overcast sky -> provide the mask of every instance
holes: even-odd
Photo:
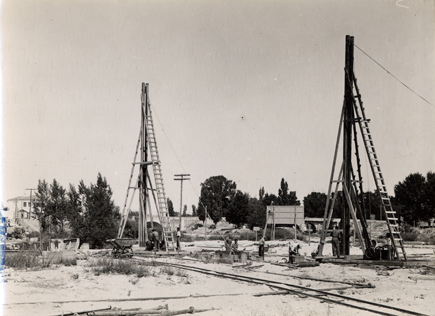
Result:
[[[140,95],[142,82],[150,83],[150,95],[167,197],[173,201],[176,211],[180,206],[180,181],[174,181],[174,174],[191,173],[191,181],[184,183],[183,204],[197,204],[201,183],[211,176],[221,175],[236,182],[238,189],[257,197],[261,186],[266,192],[277,194],[282,177],[301,200],[312,191],[327,192],[344,91],[344,75],[345,35],[354,35],[356,45],[428,102],[412,92],[355,47],[355,71],[380,162],[390,195],[394,195],[393,187],[411,173],[435,171],[435,105],[434,2],[421,0],[307,1],[191,1],[59,1],[1,0],[2,124],[2,178],[1,203],[13,197],[31,194],[26,188],[37,188],[38,178],[50,182],[55,178],[64,188],[83,179],[86,184],[95,183],[98,172],[106,177],[114,192],[115,204],[123,206],[140,125]],[[367,190],[375,190],[373,182],[365,182]]]

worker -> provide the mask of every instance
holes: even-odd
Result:
[[[154,240],[155,238],[153,232],[154,234],[154,229],[152,229],[149,234],[149,246],[148,244],[147,248],[148,250],[148,247],[151,252],[154,248],[155,243]]]
[[[315,259],[319,254],[320,244],[319,244],[316,249],[316,250],[311,253],[311,255],[312,259]]]
[[[301,248],[301,247],[298,243],[294,245],[294,247],[293,248],[291,243],[289,243],[289,263],[294,263],[295,261],[295,257],[300,255],[299,252],[299,251]]]
[[[263,257],[264,260],[264,254],[265,240],[263,236],[262,235],[259,241],[259,257]]]
[[[337,256],[337,258],[340,258],[340,250],[341,234],[339,230],[336,228],[338,228],[337,225],[334,225],[333,230],[331,234],[332,238],[332,246],[333,256]]]
[[[293,251],[296,255],[300,255],[299,249],[300,251],[301,247],[299,243],[295,244],[295,245],[293,249]]]
[[[150,240],[146,241],[145,246],[146,250],[148,251],[152,251],[154,246],[153,240],[152,242],[150,237]]]
[[[232,241],[228,235],[225,240],[225,249],[226,253],[230,254],[229,253],[231,252],[232,242]]]
[[[233,244],[231,246],[231,253],[234,254],[238,251],[238,239],[235,239]]]
[[[177,227],[176,238],[176,240],[177,246],[176,246],[178,251],[181,250],[180,240],[181,236],[181,234],[180,227]]]
[[[154,249],[155,251],[159,251],[160,247],[159,246],[159,234],[157,230],[153,228],[152,233],[154,244]]]

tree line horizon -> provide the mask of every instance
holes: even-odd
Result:
[[[68,191],[58,183],[55,178],[50,185],[44,180],[39,180],[33,205],[33,216],[40,222],[40,234],[45,239],[56,238],[79,237],[82,243],[89,243],[92,248],[102,248],[106,240],[116,237],[121,216],[120,209],[112,200],[113,192],[105,177],[98,173],[96,183],[87,185],[81,180],[77,188],[70,183]],[[238,189],[235,182],[220,175],[208,177],[201,185],[201,191],[197,206],[192,204],[192,215],[203,221],[208,217],[216,224],[224,217],[230,223],[238,227],[246,225],[251,229],[256,226],[264,227],[266,220],[266,206],[271,205],[293,205],[300,206],[301,202],[298,198],[296,192],[290,190],[286,181],[282,177],[277,195],[265,192],[264,187],[259,188],[258,198],[252,197],[247,193]],[[394,196],[390,197],[393,208],[402,224],[412,225],[420,221],[428,221],[435,216],[435,173],[430,171],[424,176],[419,173],[411,173],[405,179],[394,186]],[[312,192],[303,198],[305,217],[323,217],[327,200],[327,194],[319,192]],[[366,206],[365,213],[366,218],[385,219],[381,210],[381,202],[376,190],[364,192],[362,197]],[[138,212],[130,211],[125,230],[126,237],[137,238]],[[342,191],[338,191],[334,207],[335,217],[340,217],[345,201]],[[180,216],[175,211],[171,200],[167,197],[169,216]],[[187,216],[187,205],[184,205],[182,215]],[[332,193],[329,199],[334,198]]]

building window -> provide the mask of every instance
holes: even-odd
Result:
[[[26,207],[27,206],[27,202],[23,202],[23,207]]]

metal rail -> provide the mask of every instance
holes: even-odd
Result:
[[[302,295],[345,306],[371,312],[382,315],[397,315],[389,313],[343,302],[344,301],[330,299],[324,296],[331,296],[360,303],[397,311],[413,315],[428,315],[392,306],[376,303],[342,295],[315,289],[292,284],[276,281],[252,277],[242,276],[240,275],[222,272],[196,267],[182,265],[180,264],[155,261],[160,264],[170,266],[181,269],[188,270],[205,274],[221,277],[258,284],[265,285],[282,290],[288,291],[293,294],[298,295]],[[302,293],[296,290],[290,289],[287,287],[291,287],[308,292],[314,292],[317,294]],[[137,259],[142,260],[142,259],[136,257]]]

